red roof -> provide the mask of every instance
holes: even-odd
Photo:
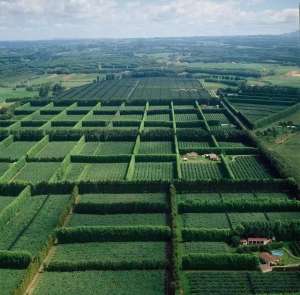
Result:
[[[274,256],[267,252],[263,252],[260,254],[260,258],[266,262],[278,262],[280,259],[276,256]]]
[[[251,241],[262,242],[263,241],[267,241],[270,239],[264,238],[249,238],[246,240]]]

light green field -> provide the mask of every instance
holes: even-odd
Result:
[[[32,78],[30,81],[33,86],[37,85],[51,83],[49,84],[61,83],[63,87],[69,88],[83,85],[84,84],[91,83],[97,76],[96,72],[95,74],[64,74],[60,75],[56,74],[49,75],[45,75]]]
[[[299,184],[300,182],[300,158],[299,154],[300,144],[300,131],[293,133],[286,133],[280,134],[275,137],[269,136],[260,136],[260,138],[266,145],[269,149],[278,153],[286,162],[290,168],[291,172]],[[300,124],[300,111],[299,111],[285,118],[279,121],[291,121],[295,124]],[[277,122],[263,129],[270,128],[275,126],[279,123]]]
[[[28,91],[24,88],[18,88],[15,90],[11,87],[0,87],[0,101],[3,100],[10,98],[19,98],[30,97],[34,97],[38,95],[38,92],[34,91]]]
[[[253,70],[258,71],[262,73],[263,77],[259,79],[252,78],[248,79],[250,84],[263,85],[268,85],[272,84],[282,86],[296,87],[300,87],[300,76],[292,72],[297,72],[300,74],[300,67],[294,66],[286,66],[275,64],[253,63],[193,63],[188,65],[193,68],[213,69],[232,70],[239,70],[237,69],[246,70]],[[206,83],[208,87],[213,90],[217,89],[225,86],[218,83]]]
[[[38,86],[45,84],[53,85],[57,83],[61,83],[63,87],[68,88],[80,86],[84,84],[91,83],[97,76],[96,72],[95,74],[61,74],[63,75],[53,74],[50,75],[46,74],[44,75],[31,77],[31,76],[18,76],[14,78],[14,80],[9,79],[7,80],[1,80],[0,93],[0,101],[9,98],[15,98],[34,97],[38,96]],[[31,85],[34,89],[34,91],[28,91],[23,87],[14,89],[16,86],[21,84],[24,85]]]

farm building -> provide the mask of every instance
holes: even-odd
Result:
[[[249,238],[245,239],[241,239],[240,242],[241,245],[266,245],[272,242],[272,240],[267,238]]]
[[[275,256],[267,252],[262,252],[260,255],[260,259],[266,264],[270,265],[271,266],[275,266],[279,264],[280,262],[280,258],[279,256]]]
[[[218,161],[219,160],[219,156],[213,153],[209,154],[204,154],[204,157],[212,161]]]

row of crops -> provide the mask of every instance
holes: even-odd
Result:
[[[209,94],[202,86],[199,81],[194,79],[172,78],[146,78],[142,79],[125,79],[105,81],[100,81],[99,83],[95,83],[68,90],[59,96],[59,99],[89,100],[92,99],[100,99],[104,101],[125,100],[131,101],[138,100],[159,100],[190,99],[209,98]]]
[[[247,127],[252,128],[258,128],[273,122],[282,118],[288,114],[294,109],[300,107],[296,98],[290,98],[285,96],[267,95],[257,95],[253,93],[244,94],[242,93],[237,94],[228,94],[225,99],[225,102],[229,107],[235,114]]]
[[[201,128],[206,131],[209,127],[224,130],[237,128],[234,121],[226,109],[213,107],[206,108],[204,105],[200,106],[197,102],[189,105],[166,105],[167,109],[162,109],[158,106],[144,105],[134,105],[126,106],[124,103],[119,106],[106,106],[96,102],[93,106],[82,106],[77,103],[66,103],[66,105],[56,105],[53,103],[47,103],[43,106],[37,105],[33,102],[22,105],[16,109],[11,119],[0,121],[0,130],[4,131],[13,132],[21,130],[59,130],[64,129],[83,130],[94,130],[116,128],[120,129],[145,130],[157,127],[175,129],[196,129]]]
[[[256,272],[238,272],[234,271],[220,272],[193,272],[186,272],[185,275],[189,284],[189,294],[246,294],[298,294],[300,286],[299,273],[297,272],[278,272],[263,274]]]
[[[190,163],[183,162],[174,156],[173,162],[167,154],[165,159],[160,155],[156,159],[151,155],[140,158],[133,156],[125,158],[115,158],[94,156],[96,163],[90,163],[91,157],[87,156],[83,156],[79,158],[73,157],[69,157],[61,162],[57,162],[62,158],[50,158],[52,162],[45,158],[32,159],[31,161],[25,161],[23,157],[17,162],[13,163],[7,162],[1,162],[2,175],[0,179],[2,183],[8,182],[19,183],[30,183],[37,184],[45,181],[49,181],[55,183],[67,181],[71,182],[80,181],[120,181],[124,180],[135,181],[171,181],[177,179],[181,179],[189,181],[200,180],[211,180],[232,179],[226,170],[226,166],[220,162],[204,163],[195,161]],[[239,170],[234,170],[234,179],[239,180],[247,180],[272,179],[272,173],[266,169],[263,165],[255,160],[255,166],[248,169],[247,176],[241,172],[245,167],[239,166]],[[260,168],[264,173],[257,174],[256,171],[258,164]],[[56,152],[54,156],[59,156],[67,151]],[[246,156],[250,158],[256,159],[255,156]]]
[[[163,192],[141,193],[87,193],[68,195],[30,195],[29,186],[20,195],[0,196],[0,219],[11,205],[23,199],[17,215],[10,218],[1,228],[0,250],[19,251],[26,251],[33,257],[37,256],[49,241],[48,237],[60,223],[63,227],[57,232],[58,244],[52,245],[51,258],[44,266],[44,271],[40,276],[34,287],[34,294],[62,294],[74,294],[75,290],[85,290],[81,285],[99,287],[104,284],[111,294],[119,294],[124,286],[121,280],[127,280],[127,288],[124,294],[134,294],[142,291],[148,294],[165,294],[168,287],[170,276],[166,267],[171,263],[169,256],[171,244],[169,233],[171,224],[170,215],[171,205],[167,190]],[[299,220],[300,212],[234,213],[183,213],[180,217],[183,230],[194,229],[216,230],[227,229],[242,222],[264,221],[272,217],[274,221],[283,220]],[[281,204],[285,202],[294,202],[288,194],[260,191],[251,193],[219,192],[212,193],[178,192],[175,196],[180,209],[182,202],[203,202],[207,206],[209,202],[239,202],[247,200],[256,203],[275,200]],[[194,238],[186,233],[182,235],[183,261],[190,255],[231,254],[236,250],[225,241],[212,241],[197,234]],[[188,287],[187,291],[197,294],[218,294],[217,284],[209,284],[209,279],[218,276],[219,272],[207,272],[201,285],[197,278],[206,272],[188,271],[189,267],[185,265]],[[28,275],[26,269],[0,268],[0,272],[11,280],[0,282],[9,295],[11,290],[20,286],[22,279]],[[272,290],[299,290],[299,286],[295,284],[294,273],[288,273],[285,279],[285,285],[279,282],[272,286]],[[266,280],[265,275],[249,271],[258,286],[254,294],[259,294],[261,286],[257,283]],[[61,218],[73,202],[73,213],[62,223]],[[233,290],[228,288],[228,294],[235,294]],[[90,282],[98,276],[102,278],[94,282]],[[58,278],[55,284],[51,283],[53,278]],[[112,187],[101,188],[110,191]],[[136,286],[136,278],[141,282]],[[235,280],[239,280],[239,276],[235,276]],[[110,282],[118,282],[112,286]],[[87,294],[93,294],[91,289]]]
[[[239,124],[226,105],[222,107],[201,105],[197,102],[163,104],[103,105],[96,101],[84,102],[64,102],[26,103],[16,109],[10,125],[7,120],[2,122],[0,149],[0,287],[7,294],[88,294],[114,294],[173,294],[177,292],[187,294],[245,294],[258,294],[269,293],[260,286],[267,279],[258,271],[258,260],[254,253],[239,253],[240,248],[231,243],[233,236],[244,237],[257,230],[263,232],[266,226],[271,234],[288,245],[297,237],[300,208],[292,181],[284,178],[246,132],[238,129]],[[151,79],[139,81],[110,81],[88,86],[88,90],[72,89],[74,96],[88,95],[97,98],[97,93],[111,97],[122,95],[121,90],[131,96],[142,89],[146,94],[164,91],[196,90],[198,81]],[[285,285],[280,280],[270,288],[279,292],[300,291],[295,279],[295,272],[286,274]],[[224,277],[224,286],[229,285],[231,272],[237,274],[232,281],[232,288],[223,288],[218,281],[212,283],[214,276],[221,276],[224,269],[230,278]],[[41,128],[40,116],[47,117],[45,128]],[[115,93],[110,83],[121,83]],[[125,120],[113,119],[128,116]],[[51,132],[50,126],[58,130]],[[247,282],[242,281],[246,273]]]

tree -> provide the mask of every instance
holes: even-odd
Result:
[[[58,95],[64,91],[64,87],[62,85],[58,83],[57,83],[53,86],[52,91],[54,96],[57,96]]]
[[[47,97],[48,97],[49,91],[50,89],[49,85],[42,85],[39,90],[39,96],[44,98]]]

